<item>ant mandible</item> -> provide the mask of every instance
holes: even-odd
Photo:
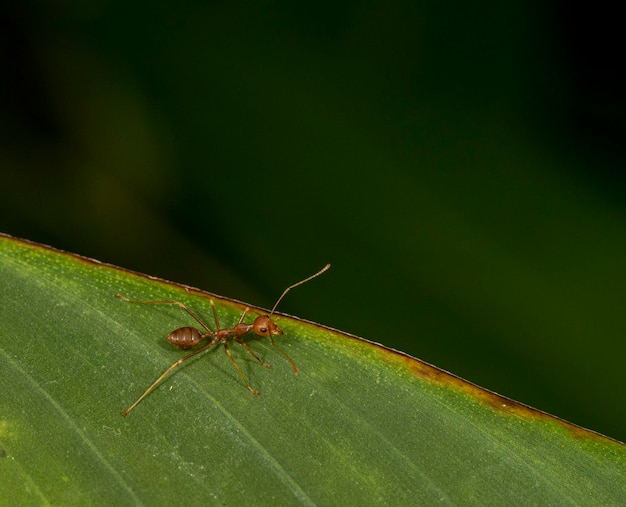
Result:
[[[177,360],[160,376],[156,379],[132,405],[122,411],[122,415],[126,415],[133,409],[174,369],[184,362],[210,348],[217,343],[221,342],[229,359],[250,392],[256,396],[260,393],[250,385],[232,354],[227,342],[229,338],[241,345],[264,367],[270,367],[270,365],[262,360],[241,337],[251,331],[260,336],[269,337],[272,344],[290,363],[296,376],[299,370],[292,358],[280,348],[274,339],[274,336],[283,335],[283,331],[275,322],[272,317],[276,308],[285,295],[292,289],[311,280],[329,269],[330,263],[316,273],[286,288],[276,302],[269,315],[259,315],[252,324],[247,324],[242,321],[250,310],[247,306],[243,311],[238,321],[233,327],[225,329],[221,328],[216,308],[212,298],[209,302],[213,313],[216,329],[215,331],[211,330],[194,312],[182,303],[177,301],[159,301],[130,299],[120,294],[115,294],[118,298],[130,303],[164,305],[176,305],[186,312],[201,325],[204,332],[196,328],[187,326],[176,329],[168,335],[168,342],[183,350],[191,349],[204,340],[209,340],[207,344],[192,353]]]

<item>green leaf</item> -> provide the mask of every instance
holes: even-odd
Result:
[[[179,366],[126,417],[120,415],[166,368],[184,354],[165,340],[172,329],[197,323],[176,305],[132,305],[115,297],[116,292],[138,299],[182,301],[213,327],[209,298],[214,300],[223,326],[230,326],[239,320],[244,304],[44,247],[0,236],[0,282],[3,288],[0,309],[0,505],[224,505],[281,505],[286,504],[381,505],[461,504],[626,505],[626,447],[622,444],[484,390],[411,357],[364,340],[296,318],[280,316],[280,325],[286,333],[276,339],[298,366],[301,374],[295,377],[288,361],[264,337],[246,336],[247,344],[273,368],[264,368],[240,346],[231,342],[231,351],[251,385],[262,393],[253,397],[219,345]]]

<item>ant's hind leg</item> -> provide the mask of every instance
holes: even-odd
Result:
[[[179,359],[173,363],[155,380],[133,404],[126,409],[122,411],[122,415],[125,416],[139,404],[147,395],[151,393],[156,386],[173,370],[187,360],[203,352],[211,347],[216,343],[217,339],[213,339],[212,341],[201,348]]]
[[[213,332],[194,312],[182,303],[177,301],[146,300],[141,300],[131,299],[118,293],[116,297],[126,302],[141,304],[168,305],[175,305],[177,306],[189,314],[195,320],[207,331],[211,334],[213,334]]]

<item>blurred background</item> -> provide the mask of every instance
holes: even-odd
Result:
[[[329,273],[292,292],[279,309],[404,351],[487,388],[618,439],[626,440],[626,215],[624,166],[625,105],[617,13],[601,2],[585,6],[563,2],[476,2],[453,6],[430,0],[315,2],[262,1],[223,2],[7,1],[0,8],[0,231],[266,307],[290,284],[332,262]]]

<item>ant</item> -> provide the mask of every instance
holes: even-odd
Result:
[[[203,330],[187,326],[176,329],[168,335],[168,341],[175,346],[183,350],[191,349],[204,340],[209,340],[207,344],[195,351],[175,361],[162,375],[157,378],[131,406],[121,412],[124,417],[135,407],[174,369],[182,363],[208,349],[219,342],[223,343],[225,352],[248,389],[255,397],[260,393],[250,385],[232,354],[227,342],[229,338],[241,345],[264,367],[269,368],[270,364],[263,361],[241,337],[251,331],[260,336],[268,336],[272,344],[290,363],[296,376],[299,372],[294,360],[277,345],[274,336],[283,334],[283,330],[276,324],[272,317],[276,308],[285,295],[292,289],[320,275],[330,268],[328,263],[324,268],[307,278],[286,288],[276,302],[269,315],[258,315],[252,324],[247,324],[242,321],[250,310],[247,306],[243,311],[237,323],[231,328],[226,329],[221,328],[216,308],[212,298],[209,301],[213,314],[216,327],[215,331],[211,330],[194,312],[182,303],[177,301],[150,301],[130,299],[120,294],[115,294],[118,298],[130,303],[164,305],[176,305],[186,312],[199,323]]]

